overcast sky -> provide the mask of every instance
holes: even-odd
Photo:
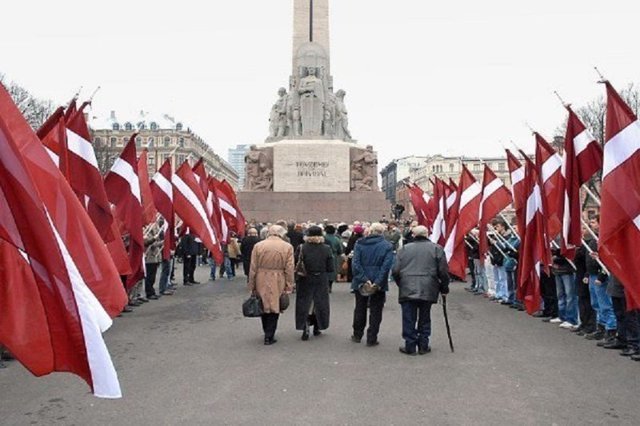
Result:
[[[592,66],[596,65],[618,88],[640,80],[639,1],[543,0],[525,2],[492,0],[435,2],[419,0],[335,0],[330,3],[332,71],[335,89],[346,89],[351,131],[361,144],[374,144],[382,166],[394,158],[414,154],[501,155],[501,142],[514,141],[531,151],[533,142],[525,121],[549,138],[566,116],[552,90],[579,106],[603,93]],[[228,148],[240,143],[261,143],[268,134],[268,116],[279,86],[287,87],[291,68],[292,0],[266,0],[96,1],[59,0],[55,1],[6,1],[2,7],[4,19],[0,29],[0,71],[41,97],[65,103],[81,85],[87,97],[99,84],[102,88],[94,100],[93,114],[104,115],[115,109],[122,116],[141,109],[172,114],[189,125],[226,159]]]

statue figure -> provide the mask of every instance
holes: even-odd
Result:
[[[278,91],[279,98],[275,105],[278,114],[277,133],[276,138],[280,139],[284,137],[287,131],[287,112],[288,98],[286,89],[281,87]]]
[[[298,105],[294,105],[292,111],[292,130],[293,136],[298,137],[302,136],[302,125],[301,121],[300,106]]]
[[[255,144],[251,146],[245,157],[245,190],[266,191],[272,189],[273,180],[272,177],[273,173],[271,164],[268,157],[263,151],[258,149]]]
[[[377,182],[377,158],[372,146],[368,145],[364,151],[353,159],[352,164],[352,190],[359,191],[372,191],[378,189]]]
[[[276,138],[278,131],[278,124],[279,116],[277,110],[277,106],[274,104],[272,107],[270,114],[269,121],[269,136],[268,140],[271,140]]]
[[[346,93],[343,89],[339,89],[335,96],[335,122],[336,137],[343,140],[348,141],[352,140],[351,134],[348,129],[348,115],[344,100]]]
[[[324,116],[323,111],[325,100],[325,95],[324,86],[322,80],[316,76],[316,68],[312,67],[307,67],[307,76],[302,78],[298,90],[300,97],[302,128],[302,132],[303,136],[321,136],[322,121]]]
[[[323,135],[330,138],[333,137],[334,133],[334,122],[332,114],[330,109],[325,107],[324,111],[323,130]]]

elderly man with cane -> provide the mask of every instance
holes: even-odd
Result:
[[[431,332],[431,322],[430,313],[432,304],[437,303],[439,293],[445,295],[449,293],[449,282],[448,267],[445,254],[442,248],[429,240],[427,227],[418,226],[413,229],[414,242],[408,244],[398,251],[392,273],[399,288],[399,302],[402,308],[403,328],[402,335],[405,341],[405,345],[399,348],[400,352],[408,355],[425,354],[431,351],[429,344]]]

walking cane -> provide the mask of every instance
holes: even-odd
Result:
[[[448,318],[446,300],[446,295],[442,294],[442,303],[443,311],[445,322],[446,329],[450,347],[452,354],[454,351],[454,347]]]

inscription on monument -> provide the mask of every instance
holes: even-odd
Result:
[[[283,141],[273,145],[274,153],[274,171],[273,190],[287,192],[348,192],[350,188],[349,145],[341,141],[327,141],[323,142],[309,141],[294,143]]]

